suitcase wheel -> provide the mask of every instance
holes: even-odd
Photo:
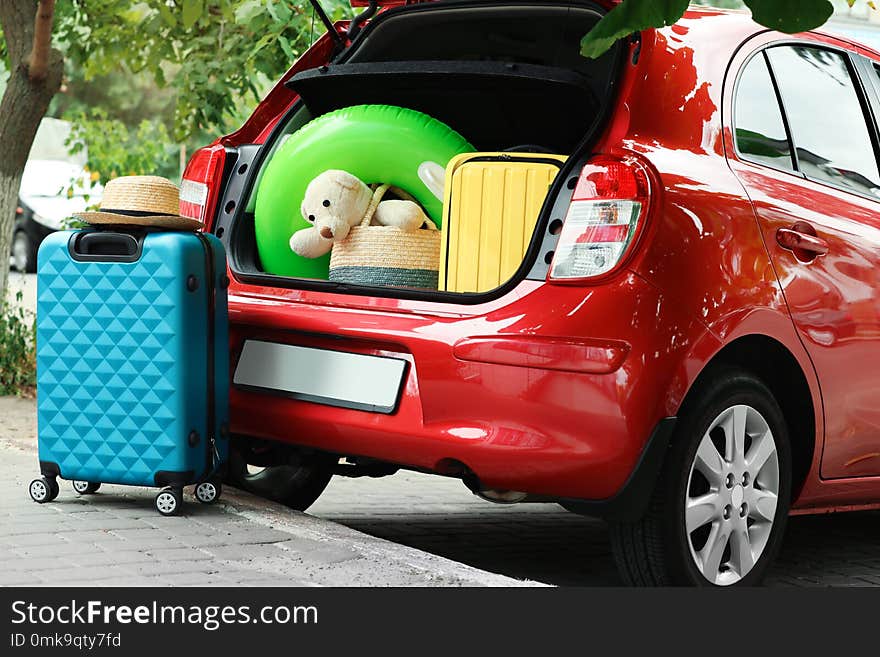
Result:
[[[80,495],[86,495],[96,493],[99,489],[101,484],[99,483],[82,481],[74,480],[72,485],[75,492]]]
[[[182,506],[183,498],[181,489],[168,487],[161,490],[157,495],[155,499],[155,505],[160,514],[164,516],[171,516],[178,515]]]
[[[197,500],[203,504],[213,504],[220,497],[222,490],[221,484],[217,481],[206,481],[197,485],[195,489],[195,496]]]
[[[31,498],[36,502],[40,504],[50,502],[56,498],[59,493],[59,486],[55,477],[41,477],[30,482],[28,490]]]

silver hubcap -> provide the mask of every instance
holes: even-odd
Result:
[[[742,579],[754,566],[766,547],[773,525],[779,491],[779,468],[776,444],[768,423],[758,411],[747,405],[737,405],[723,411],[712,423],[700,442],[690,473],[684,515],[690,551],[695,564],[707,580],[717,585],[731,585]]]
[[[39,500],[44,499],[47,495],[47,489],[45,485],[42,481],[38,481],[31,482],[30,492],[33,498]]]
[[[159,494],[156,502],[158,509],[164,513],[168,513],[172,512],[176,509],[177,503],[174,497],[171,493],[164,492]]]
[[[196,495],[199,500],[203,502],[212,502],[216,496],[216,489],[212,483],[203,483],[198,486],[196,490]]]
[[[88,487],[88,483],[84,482],[76,481],[73,485],[75,492],[82,493],[86,491]]]

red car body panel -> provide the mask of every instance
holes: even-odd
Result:
[[[451,474],[463,463],[488,488],[517,490],[550,497],[598,500],[614,497],[633,472],[653,430],[663,418],[675,415],[699,374],[721,349],[743,336],[764,335],[785,346],[803,371],[812,397],[802,401],[815,415],[816,435],[792,438],[815,443],[813,462],[793,507],[803,512],[872,504],[880,498],[880,476],[880,459],[863,459],[847,469],[846,460],[880,450],[880,431],[864,401],[877,389],[865,371],[855,375],[867,387],[848,396],[854,363],[878,360],[877,295],[857,314],[865,289],[877,290],[876,261],[840,250],[823,265],[849,268],[851,297],[823,291],[821,313],[813,314],[814,289],[824,289],[818,267],[793,289],[774,242],[769,236],[783,220],[773,208],[837,203],[873,233],[880,225],[874,210],[857,211],[848,194],[817,186],[805,200],[803,179],[795,186],[774,172],[736,159],[731,126],[733,79],[753,45],[792,37],[762,30],[746,15],[693,9],[673,28],[644,32],[622,72],[615,108],[595,152],[634,154],[649,170],[654,190],[648,223],[626,268],[592,286],[570,286],[525,280],[499,299],[474,305],[347,295],[245,284],[233,276],[229,294],[233,369],[245,338],[403,358],[411,364],[398,412],[382,415],[231,389],[232,432]],[[296,97],[279,83],[240,130],[219,142],[227,146],[263,142]],[[850,345],[843,359],[833,350],[812,358],[802,336],[817,327]],[[287,73],[320,65],[331,49],[326,36]],[[841,40],[808,33],[797,38],[841,45]],[[829,394],[844,412],[827,413]],[[871,51],[846,43],[847,49],[877,58]]]
[[[358,308],[316,306],[292,293],[285,302],[230,297],[233,344],[240,344],[243,337],[403,358],[412,364],[398,413],[381,415],[273,398],[234,389],[232,407],[250,412],[233,413],[233,433],[280,439],[280,428],[294,426],[296,443],[346,454],[362,455],[439,472],[453,462],[466,464],[487,487],[520,490],[551,496],[600,499],[612,496],[628,478],[653,427],[674,408],[655,389],[668,387],[686,344],[676,347],[675,335],[691,335],[700,325],[685,315],[656,288],[631,272],[610,284],[590,290],[525,282],[497,307],[446,308],[448,315],[438,316],[432,304],[387,307],[397,302],[384,299],[379,309],[366,298]],[[530,349],[538,336],[579,336],[568,341],[544,342],[545,358],[555,360],[554,347],[567,356],[573,342],[587,338],[597,345],[616,345],[628,352],[618,370],[606,375],[480,361],[472,351],[467,361],[455,357],[456,345],[489,333],[506,336],[505,350],[519,351],[525,365],[533,356]],[[601,348],[595,366],[607,369],[610,362]],[[658,310],[668,320],[657,326]],[[667,345],[661,353],[655,349],[659,342]]]

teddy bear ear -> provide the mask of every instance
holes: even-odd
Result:
[[[363,186],[364,184],[359,178],[348,172],[340,170],[336,172],[336,179],[345,189],[357,189]]]

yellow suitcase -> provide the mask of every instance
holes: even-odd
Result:
[[[452,292],[485,292],[498,287],[510,279],[520,265],[531,240],[537,219],[550,186],[567,156],[529,153],[466,153],[453,158],[447,166],[442,229],[440,271],[440,289]]]

